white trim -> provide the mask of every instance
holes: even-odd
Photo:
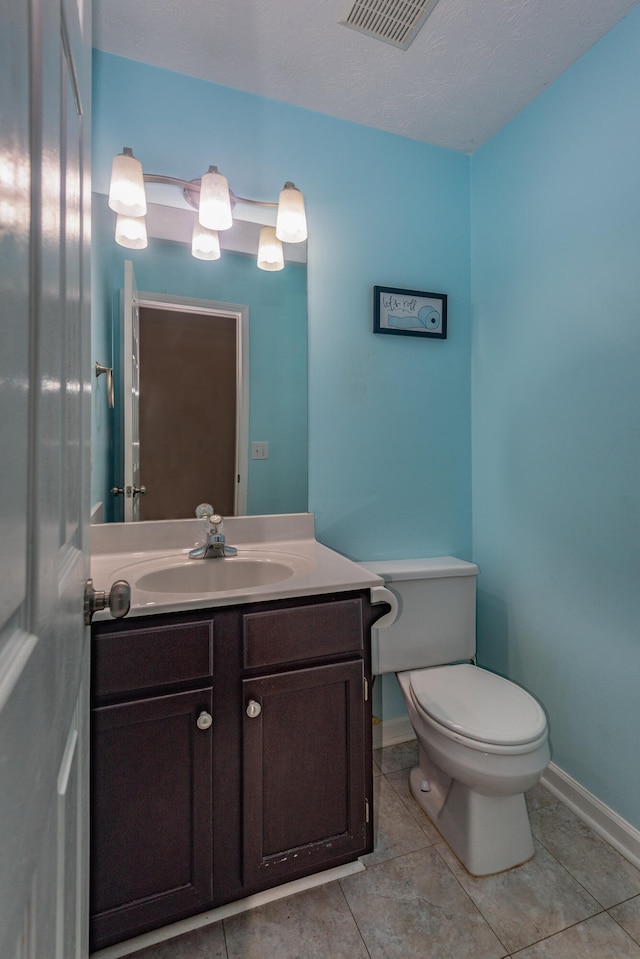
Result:
[[[144,948],[258,907],[320,885],[367,870],[360,860],[326,870],[264,891],[235,902],[230,903],[103,949],[91,954],[91,959],[119,959]]]
[[[373,727],[372,734],[372,742],[373,748],[382,748],[415,739],[416,735],[409,718],[406,714],[403,716],[386,720]]]
[[[123,416],[122,430],[123,472],[122,486],[125,491],[123,498],[123,518],[126,523],[139,520],[139,498],[125,492],[140,485],[139,432],[138,404],[139,400],[139,307],[135,275],[132,261],[124,260],[124,284],[121,296],[121,331],[120,356]]]
[[[549,791],[566,805],[600,836],[635,866],[640,868],[640,832],[632,826],[553,762],[551,762],[542,777],[541,782]]]

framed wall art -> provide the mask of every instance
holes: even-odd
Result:
[[[447,339],[447,295],[443,294],[374,286],[374,333],[393,334],[419,337]]]

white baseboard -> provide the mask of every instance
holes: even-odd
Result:
[[[120,959],[142,949],[168,940],[180,935],[286,897],[366,870],[362,862],[358,860],[341,866],[331,868],[315,874],[274,887],[241,900],[224,905],[139,936],[92,953],[90,959]]]
[[[550,763],[542,777],[541,783],[568,807],[591,828],[634,865],[640,869],[640,832],[628,823],[554,763]]]
[[[416,736],[408,716],[407,715],[384,721],[374,726],[372,732],[372,742],[373,748],[381,748],[412,740],[416,738]]]

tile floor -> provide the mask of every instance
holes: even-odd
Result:
[[[533,861],[499,876],[474,879],[463,869],[409,793],[408,772],[416,757],[415,742],[385,748],[375,752],[376,842],[374,852],[364,858],[367,871],[283,899],[134,953],[136,959],[419,959],[640,959],[640,872],[539,785],[527,796],[537,853]]]

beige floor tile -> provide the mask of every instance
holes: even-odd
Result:
[[[431,847],[371,867],[365,872],[340,881],[372,959],[489,959],[500,959],[508,953],[433,848]]]
[[[437,829],[416,801],[411,793],[409,785],[409,769],[404,769],[392,773],[388,773],[386,777],[388,781],[413,817],[433,843],[442,841],[442,837]]]
[[[166,941],[131,954],[131,959],[228,959],[222,922],[217,922]]]
[[[625,930],[636,942],[640,943],[640,895],[610,909],[609,913]]]
[[[525,797],[527,808],[530,812],[539,808],[555,804],[559,801],[553,794],[540,783],[538,783],[525,793]]]
[[[640,871],[595,833],[567,807],[561,803],[531,812],[530,818],[533,834],[605,908],[618,904],[640,893]]]
[[[511,953],[598,913],[602,908],[559,863],[540,845],[536,843],[536,854],[533,860],[521,866],[495,876],[476,878],[470,876],[445,844],[432,847],[440,853],[493,929]]]
[[[402,769],[409,768],[417,764],[417,740],[414,739],[409,741],[386,747],[379,749],[373,751],[374,760],[385,774]]]
[[[382,776],[374,780],[374,849],[372,853],[361,857],[361,861],[368,866],[430,845],[430,839],[420,827],[385,777]]]
[[[229,959],[322,959],[369,959],[353,917],[338,883],[330,883],[225,920],[224,925]]]
[[[514,954],[514,959],[640,959],[640,948],[607,914],[603,913],[556,934],[549,938]]]

